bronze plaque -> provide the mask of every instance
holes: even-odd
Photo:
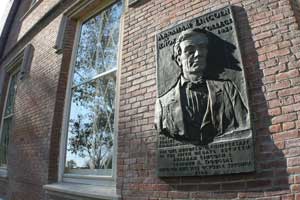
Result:
[[[158,165],[157,172],[158,176],[198,176],[247,172],[254,171],[254,160],[253,137],[244,71],[238,41],[232,7],[229,6],[174,26],[156,35],[157,55],[157,72],[158,96],[156,104],[155,124],[158,132]]]

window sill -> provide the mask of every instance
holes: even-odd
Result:
[[[46,191],[47,194],[66,198],[69,197],[73,199],[80,199],[87,198],[98,199],[109,200],[113,200],[118,198],[115,187],[104,186],[94,185],[85,184],[67,183],[57,183],[55,184],[44,185],[44,187],[43,187]]]

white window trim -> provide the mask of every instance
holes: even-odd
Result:
[[[76,31],[71,60],[69,72],[69,76],[67,86],[63,118],[61,140],[60,144],[59,165],[59,170],[58,183],[63,191],[63,187],[66,191],[70,190],[65,187],[66,184],[74,184],[74,188],[81,184],[83,188],[87,183],[93,190],[93,186],[97,187],[99,190],[99,186],[104,187],[109,187],[114,194],[110,194],[109,199],[117,197],[115,188],[116,188],[117,147],[118,131],[117,127],[118,121],[118,113],[119,91],[121,64],[122,40],[123,28],[123,24],[124,16],[123,18],[124,8],[124,0],[122,0],[123,6],[123,12],[120,19],[119,39],[118,54],[117,64],[117,68],[108,71],[103,74],[96,75],[98,76],[102,76],[107,73],[111,73],[116,70],[116,86],[115,105],[114,134],[113,157],[113,161],[112,176],[81,175],[65,174],[64,172],[66,157],[69,118],[71,102],[71,90],[73,86],[73,80],[75,60],[77,52],[82,24],[89,18],[91,17],[112,5],[117,1],[113,0],[112,1],[105,3],[102,8],[96,10],[89,15],[77,21]],[[59,185],[52,184],[50,185],[45,185],[44,188],[49,191],[55,190]],[[84,194],[81,195],[85,196]]]

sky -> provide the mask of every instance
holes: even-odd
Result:
[[[3,17],[6,13],[7,11],[5,10],[7,5],[9,1],[10,0],[1,0],[0,5],[0,30],[2,30],[3,22],[4,22],[2,18],[3,18]]]

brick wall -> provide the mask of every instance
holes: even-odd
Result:
[[[124,23],[119,111],[118,156],[117,169],[118,177],[117,186],[118,192],[124,200],[185,199],[279,199],[300,199],[300,139],[299,135],[300,95],[299,50],[300,34],[291,2],[287,0],[145,0],[131,8],[125,10]],[[156,144],[157,136],[153,126],[154,116],[154,105],[156,97],[155,34],[175,23],[201,15],[230,4],[234,5],[240,42],[248,85],[249,99],[256,142],[256,172],[252,173],[220,176],[159,178],[155,175],[156,161]],[[42,11],[35,10],[22,21],[18,21],[28,9],[28,3],[22,3],[13,26],[5,51],[6,56],[1,62],[1,69],[21,49],[28,43],[32,43],[35,49],[30,75],[19,83],[16,100],[15,124],[9,148],[9,181],[0,179],[0,196],[8,194],[9,200],[37,200],[44,199],[43,185],[57,180],[57,173],[59,142],[66,83],[76,24],[71,23],[66,32],[67,42],[62,55],[55,54],[54,46],[62,11],[75,1],[68,0],[24,37],[20,38],[43,14],[55,1],[44,1],[39,5]]]
[[[300,199],[300,140],[299,136],[300,116],[300,89],[299,56],[300,34],[292,8],[289,0],[203,0],[199,1],[191,0],[157,0],[153,1],[141,1],[141,4],[126,10],[125,14],[122,59],[118,149],[118,192],[123,196],[122,200],[177,199],[276,199]],[[155,175],[156,159],[156,144],[157,136],[153,125],[154,117],[154,106],[156,95],[155,34],[175,23],[201,15],[230,4],[234,6],[236,15],[239,38],[248,86],[249,100],[256,143],[255,145],[256,173],[201,177],[189,177],[159,178]]]
[[[35,49],[30,74],[25,80],[19,81],[15,104],[15,124],[10,139],[8,167],[9,173],[9,199],[21,199],[25,196],[29,199],[42,199],[42,185],[48,184],[48,169],[49,139],[51,131],[58,81],[62,56],[55,53],[54,45],[56,40],[56,34],[61,16],[55,19],[33,38],[31,42]]]
[[[52,7],[60,1],[61,0],[53,0],[49,1],[45,0],[41,0],[37,2],[36,6],[33,6],[33,9],[28,9],[26,13],[27,13],[26,15],[24,14],[21,20],[22,22],[21,29],[20,27],[20,32],[18,36],[19,39],[31,28],[49,11]],[[27,4],[28,6],[28,3]]]

